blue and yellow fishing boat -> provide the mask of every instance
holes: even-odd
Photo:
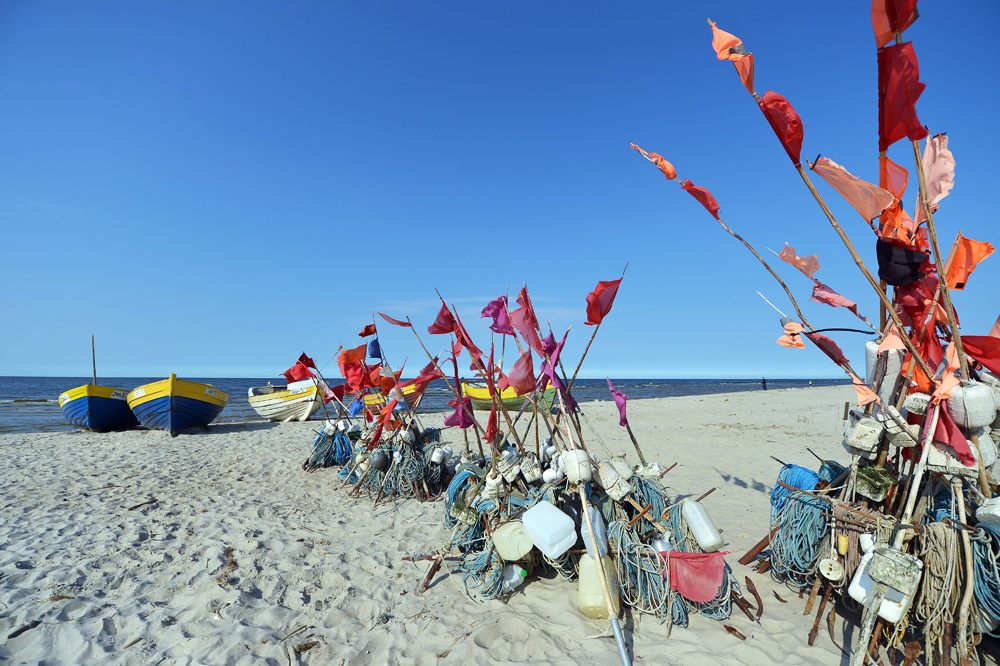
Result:
[[[221,413],[228,400],[228,394],[210,385],[176,378],[176,374],[171,374],[169,378],[141,386],[130,392],[127,396],[128,405],[141,423],[147,428],[165,430],[174,435],[186,428],[205,427]]]
[[[100,432],[129,429],[138,426],[139,422],[126,401],[128,390],[88,384],[63,392],[59,397],[59,404],[65,418],[74,426]]]

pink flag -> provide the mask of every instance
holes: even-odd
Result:
[[[932,214],[938,209],[940,201],[947,196],[954,187],[955,169],[956,164],[953,155],[948,149],[948,137],[943,134],[939,134],[926,140],[924,153],[922,162],[926,180],[926,195]],[[915,224],[920,225],[924,220],[923,206],[918,193],[918,199],[915,209]]]
[[[410,323],[408,322],[395,319],[383,313],[376,313],[384,319],[389,323],[397,326],[408,327],[412,327]]]
[[[815,282],[811,300],[835,307],[845,307],[861,319],[867,321],[863,316],[858,313],[857,307],[856,303],[842,296],[833,290],[828,286],[816,280]]]
[[[596,288],[586,296],[587,308],[586,307],[587,316],[586,325],[599,325],[612,308],[622,277],[617,280],[609,281],[599,281]]]
[[[724,573],[724,553],[698,553],[670,552],[668,557],[671,588],[690,601],[698,603],[705,603],[713,600],[717,595],[723,581]]]
[[[560,385],[559,379],[555,369],[558,367],[559,358],[566,342],[570,329],[567,329],[561,341],[548,353],[548,357],[543,363],[541,373],[549,378],[553,385]]]
[[[812,280],[814,273],[818,271],[820,267],[817,255],[801,257],[796,256],[795,248],[789,246],[786,241],[784,249],[777,254],[781,259],[797,268]]]
[[[514,389],[517,396],[521,396],[531,392],[535,388],[536,381],[533,371],[533,364],[531,350],[527,348],[508,373],[506,383]]]
[[[867,222],[881,215],[884,210],[892,205],[895,199],[891,192],[861,180],[851,174],[842,166],[822,156],[812,165],[812,169],[824,179],[854,207]]]
[[[844,357],[843,353],[837,344],[833,340],[828,337],[818,333],[813,333],[806,331],[802,332],[838,365],[846,365],[850,361]]]
[[[616,405],[619,411],[620,417],[619,425],[624,427],[628,425],[626,413],[626,409],[627,395],[615,388],[608,377],[608,385]]]
[[[538,322],[532,307],[526,286],[520,290],[516,301],[521,307],[510,313],[510,321],[521,334],[530,347],[538,353],[543,355],[543,346],[538,333],[539,329]]]
[[[507,307],[507,296],[503,295],[488,303],[486,307],[482,310],[481,318],[491,317],[493,322],[489,327],[491,331],[506,335],[516,335],[510,323]]]

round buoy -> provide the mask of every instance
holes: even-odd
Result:
[[[837,560],[829,558],[825,558],[819,561],[819,571],[821,575],[832,582],[837,582],[843,579],[845,574],[844,567]]]
[[[388,456],[381,450],[377,450],[371,454],[370,463],[373,468],[381,470],[387,466],[388,460]]]

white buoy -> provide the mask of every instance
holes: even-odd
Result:
[[[959,426],[975,429],[991,425],[997,415],[997,402],[991,387],[978,382],[968,382],[952,389],[947,404],[949,414]]]
[[[586,451],[579,449],[571,449],[562,453],[561,458],[561,465],[568,479],[571,484],[578,484],[582,482],[589,482],[592,478],[592,467],[590,459]]]

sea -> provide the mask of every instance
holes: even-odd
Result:
[[[90,377],[29,377],[1,376],[0,381],[0,433],[48,432],[69,431],[76,429],[63,418],[58,401],[59,394],[67,390],[91,382]],[[617,389],[634,399],[696,395],[762,390],[760,379],[611,379]],[[215,422],[233,422],[262,421],[246,400],[249,387],[266,385],[271,382],[278,386],[282,380],[262,378],[185,378],[190,380],[213,385],[229,394],[229,401]],[[577,401],[611,400],[606,379],[578,379],[571,390]],[[445,382],[438,380],[431,383],[419,407],[420,412],[449,411],[447,402],[453,398]],[[850,380],[832,379],[775,379],[767,378],[768,390],[846,385]],[[98,377],[99,385],[129,390],[164,378],[111,378]],[[321,410],[313,419],[326,418]]]

